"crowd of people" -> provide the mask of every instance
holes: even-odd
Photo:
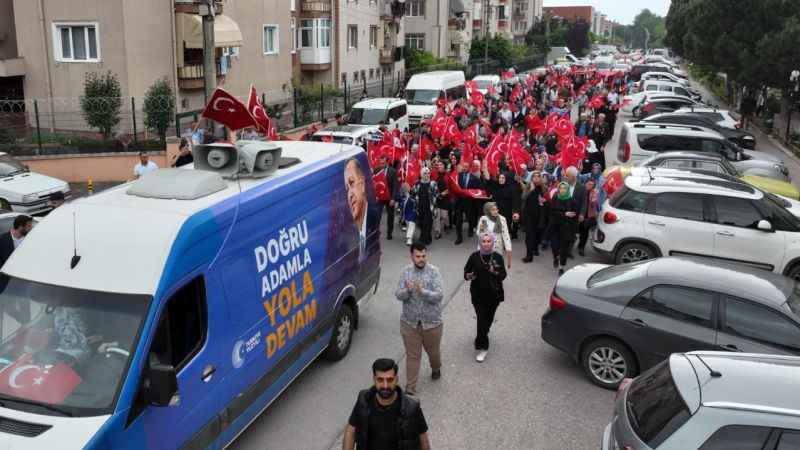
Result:
[[[503,257],[508,268],[512,264],[512,242],[523,235],[526,249],[522,262],[529,263],[545,248],[551,248],[554,268],[562,272],[576,242],[581,256],[606,194],[604,189],[605,147],[612,137],[621,100],[632,84],[624,72],[601,73],[590,69],[556,70],[548,67],[547,71],[518,76],[511,71],[506,73],[500,91],[490,89],[484,96],[471,82],[467,82],[467,97],[454,102],[440,97],[437,114],[406,133],[381,127],[382,135],[367,146],[378,201],[386,214],[386,238],[393,239],[396,215],[408,246],[416,239],[428,245],[454,230],[456,246],[464,242],[464,222],[468,239],[487,230],[494,235],[495,248]]]

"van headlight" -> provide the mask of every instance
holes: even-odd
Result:
[[[36,201],[38,198],[38,194],[27,194],[22,197],[22,202],[25,203],[30,203]]]
[[[425,113],[427,114],[423,114],[423,118],[427,119],[432,118],[433,118],[434,114],[435,113]]]

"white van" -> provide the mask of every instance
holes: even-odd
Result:
[[[436,103],[440,96],[445,96],[451,105],[460,99],[466,97],[465,78],[463,71],[436,71],[413,75],[406,86],[405,91],[409,114],[409,121],[411,126],[416,126],[424,119],[433,117],[437,109]]]
[[[375,98],[362,101],[354,104],[347,120],[348,125],[367,125],[372,126],[385,124],[389,130],[396,128],[402,131],[406,131],[409,125],[407,103],[406,99],[396,98]]]
[[[359,125],[334,125],[318,131],[311,137],[311,141],[353,145],[360,146],[366,148],[367,143],[371,136],[379,132],[379,126]]]
[[[680,83],[658,80],[647,80],[642,87],[642,92],[662,92],[671,93],[676,95],[688,97],[694,100],[700,100],[701,96]]]
[[[497,75],[478,75],[472,79],[475,83],[479,92],[484,95],[486,95],[490,86],[492,86],[497,92],[501,92],[500,91],[501,78]]]

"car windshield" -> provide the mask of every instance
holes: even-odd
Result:
[[[24,172],[27,170],[24,165],[12,157],[8,155],[0,155],[0,176],[4,177]]]
[[[387,111],[386,109],[375,109],[353,108],[349,116],[348,124],[379,125],[382,122],[386,121]]]
[[[406,90],[406,99],[408,104],[415,105],[433,105],[439,97],[441,92],[437,90]]]
[[[597,62],[596,65],[597,69],[600,70],[607,70],[613,67],[613,66],[611,63],[607,62]]]
[[[647,268],[652,261],[648,260],[633,263],[610,266],[600,270],[590,276],[587,282],[587,288],[590,289],[599,285],[606,284],[606,282],[612,282],[616,283],[630,280],[642,275],[646,272]]]
[[[492,80],[481,79],[479,80],[474,80],[476,85],[477,85],[478,89],[488,89],[492,84]]]
[[[91,416],[110,413],[113,407],[118,391],[127,371],[149,303],[149,297],[142,295],[116,294],[49,285],[11,277],[0,293],[0,402],[4,407],[42,414],[74,416]]]
[[[353,138],[348,136],[324,135],[314,135],[311,137],[312,141],[320,142],[324,142],[344,144],[353,144]]]
[[[673,381],[668,361],[665,361],[633,380],[628,390],[626,401],[626,410],[631,427],[638,437],[651,448],[656,448],[686,422],[691,416],[690,412]]]

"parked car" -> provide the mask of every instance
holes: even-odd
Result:
[[[550,307],[542,317],[542,338],[551,345],[565,352],[580,365],[590,381],[603,388],[616,389],[622,381],[663,361],[672,353],[699,350],[717,350],[800,355],[800,289],[794,280],[744,265],[693,257],[665,257],[648,261],[614,266],[598,264],[583,264],[570,269],[558,279],[550,297]]]
[[[704,127],[716,131],[740,147],[747,149],[754,150],[756,146],[756,138],[752,133],[736,128],[729,128],[721,125],[706,115],[699,113],[687,112],[687,109],[682,108],[671,113],[663,113],[651,115],[641,120],[651,123],[663,123]]]
[[[0,207],[24,214],[42,214],[51,210],[50,201],[50,196],[57,192],[62,192],[65,198],[69,198],[71,193],[68,183],[59,179],[35,172],[30,171],[28,167],[6,153],[0,152]]]
[[[668,80],[648,80],[643,82],[641,91],[650,92],[654,91],[671,93],[677,96],[687,97],[698,102],[702,100],[701,94],[695,90],[688,87],[683,84]]]
[[[783,161],[776,157],[765,153],[742,149],[718,133],[710,129],[694,126],[649,123],[644,121],[635,123],[628,122],[622,125],[619,139],[617,157],[619,162],[625,164],[630,162],[635,165],[641,164],[646,159],[658,153],[670,151],[688,151],[719,154],[726,158],[739,171],[743,173],[757,168],[763,171],[759,174],[783,181],[789,181],[789,173]]]
[[[634,109],[643,105],[649,99],[657,97],[675,97],[675,94],[669,92],[649,91],[643,91],[623,96],[621,103],[621,111],[623,112],[632,114]]]
[[[372,136],[380,132],[378,126],[360,125],[334,125],[318,131],[312,136],[311,141],[326,142],[351,145],[357,145],[366,148],[367,142]]]
[[[700,106],[692,106],[680,109],[675,112],[685,114],[693,114],[701,116],[713,121],[723,127],[731,129],[741,129],[741,121],[734,118],[730,111],[709,107],[704,105]]]
[[[797,388],[797,380],[800,375],[800,358],[757,354],[737,354],[714,352],[692,352],[672,355],[668,360],[621,387],[616,396],[613,416],[603,435],[601,449],[606,450],[626,449],[633,450],[682,450],[686,449],[719,450],[747,449],[794,450],[800,448],[800,398]]]
[[[639,81],[642,74],[649,72],[663,72],[672,73],[669,67],[651,64],[645,64],[639,63],[632,66],[630,73],[630,78],[634,81]]]
[[[686,106],[697,105],[699,101],[687,97],[679,96],[672,97],[661,97],[646,99],[640,106],[633,109],[633,116],[642,119],[655,114],[673,112]]]
[[[484,95],[487,95],[490,87],[491,87],[497,92],[501,92],[501,79],[499,75],[478,75],[472,79],[476,84],[479,92]]]
[[[641,75],[641,78],[639,82],[635,83],[635,86],[638,87],[642,83],[646,81],[653,80],[671,81],[679,83],[685,86],[689,86],[689,81],[685,79],[671,73],[667,72],[648,72]]]
[[[705,256],[721,260],[738,262],[788,276],[800,280],[800,220],[772,195],[765,193],[737,180],[728,180],[709,175],[680,171],[670,175],[629,176],[624,179],[623,186],[609,199],[605,201],[600,212],[593,242],[594,249],[620,264],[663,256],[688,255]]]
[[[743,173],[739,172],[733,165],[720,155],[711,153],[687,152],[665,152],[658,154],[643,162],[641,166],[693,171],[716,174],[720,176],[732,177],[738,179],[762,190],[794,200],[800,200],[800,191],[791,183],[774,179],[761,175],[760,169],[751,169]]]

